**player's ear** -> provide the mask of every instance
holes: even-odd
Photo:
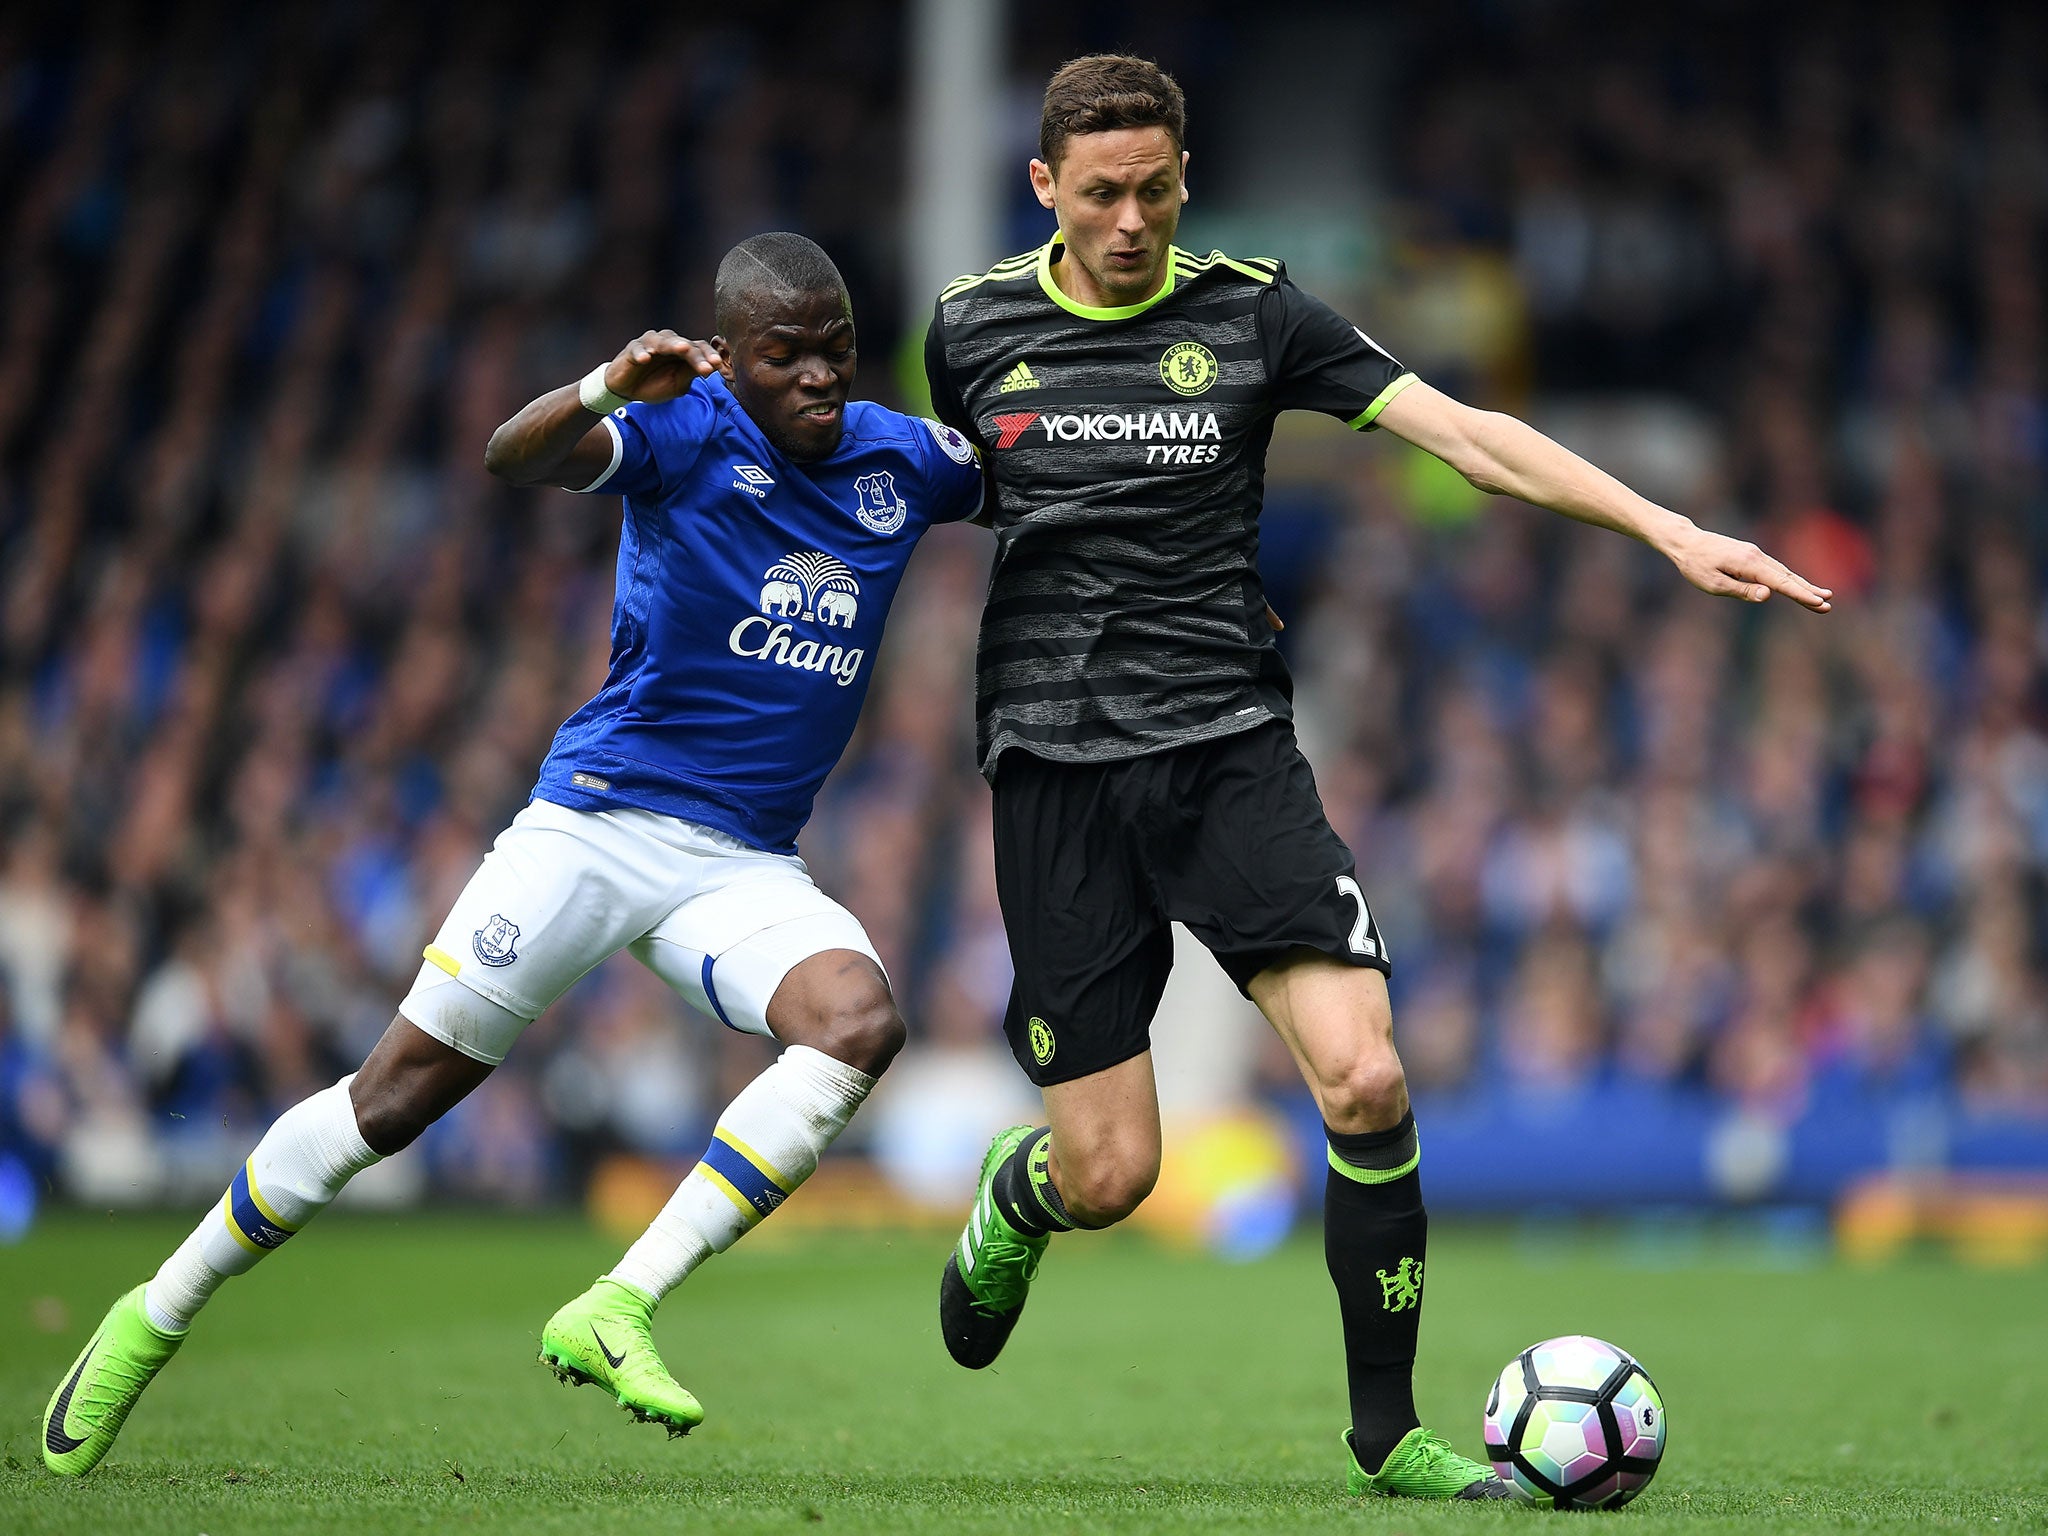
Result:
[[[1189,196],[1186,176],[1189,159],[1189,153],[1183,149],[1180,159],[1180,203],[1185,204]]]
[[[732,344],[722,335],[713,335],[709,341],[717,357],[719,374],[727,383],[731,383],[734,377]]]
[[[1030,162],[1029,175],[1034,192],[1042,207],[1054,209],[1054,173],[1050,166],[1042,160],[1035,158]]]

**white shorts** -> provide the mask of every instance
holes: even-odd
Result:
[[[850,949],[881,962],[859,921],[817,888],[799,857],[763,852],[714,829],[638,808],[589,813],[535,799],[502,832],[444,921],[400,1010],[411,1023],[465,1054],[494,1065],[502,1061],[520,1032],[586,972],[625,948],[690,1003],[738,1031],[772,1036],[765,1014],[776,989],[793,966],[823,950]]]

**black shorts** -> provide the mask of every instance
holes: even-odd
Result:
[[[1173,960],[1171,921],[1182,922],[1206,945],[1239,988],[1288,952],[1304,946],[1356,965],[1388,971],[1385,945],[1358,884],[1351,852],[1331,827],[1290,724],[1276,721],[1206,742],[1103,764],[1059,764],[1013,748],[1001,756],[994,785],[995,874],[1016,975],[1004,1025],[1012,1049],[1027,1074],[1040,1086],[1090,1075],[1142,1053]]]

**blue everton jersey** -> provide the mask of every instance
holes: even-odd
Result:
[[[717,828],[765,850],[791,851],[820,786],[850,739],[867,689],[889,607],[916,542],[931,524],[973,517],[981,505],[982,478],[973,447],[953,429],[862,402],[847,403],[842,443],[827,460],[803,464],[786,459],[768,440],[715,375],[671,403],[631,403],[604,419],[615,445],[612,466],[587,489],[624,495],[609,674],[602,689],[558,730],[534,797],[578,809],[642,807]]]

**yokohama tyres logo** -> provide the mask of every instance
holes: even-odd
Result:
[[[1138,442],[1153,445],[1180,443],[1220,443],[1222,436],[1218,419],[1214,411],[1097,411],[1049,414],[1037,411],[995,414],[989,419],[996,430],[996,450],[1010,449],[1034,426],[1045,434],[1045,442]],[[1201,462],[1213,462],[1214,453],[1207,453]],[[1184,456],[1178,462],[1191,462]]]
[[[1015,444],[1024,431],[1039,419],[1040,412],[1029,411],[993,415],[992,420],[999,433],[995,446],[997,450],[1009,449]]]

